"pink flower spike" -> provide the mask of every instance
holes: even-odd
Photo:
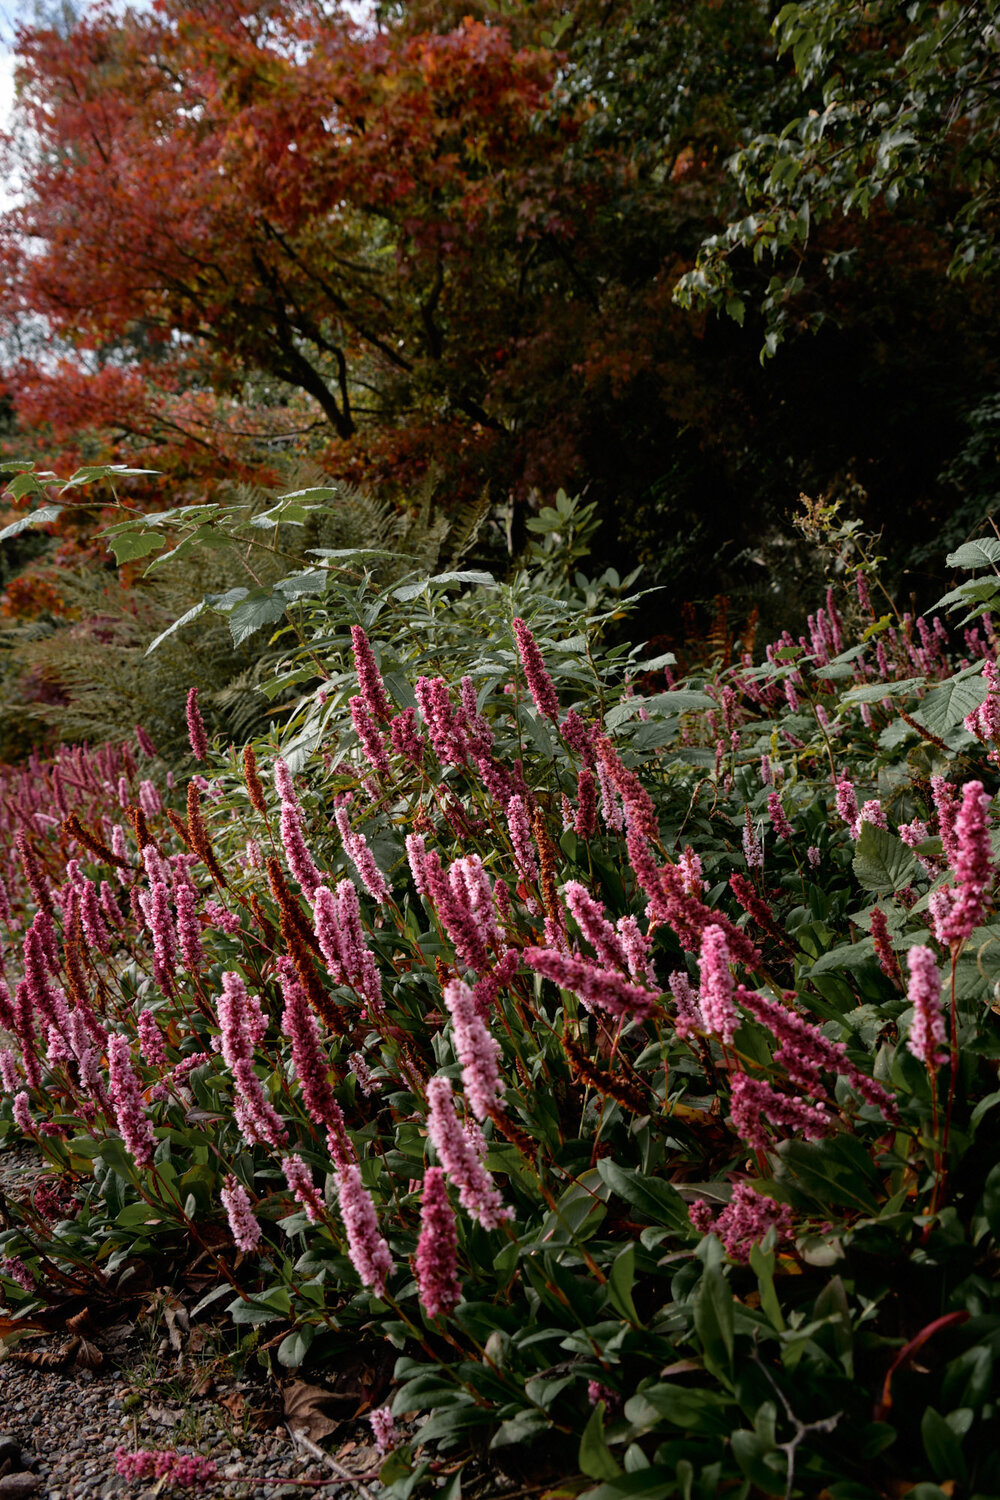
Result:
[[[188,693],[186,707],[188,734],[192,752],[197,761],[206,761],[209,753],[209,745],[204,723],[197,701],[198,689],[193,686]]]
[[[907,1041],[908,1051],[932,1070],[948,1060],[948,1053],[945,1049],[945,1024],[940,1004],[941,979],[932,950],[924,946],[915,946],[908,949],[907,960],[910,975],[907,996],[914,1010]]]
[[[290,1191],[295,1199],[305,1210],[307,1218],[312,1222],[320,1222],[325,1215],[325,1208],[321,1194],[314,1184],[312,1173],[304,1161],[298,1155],[290,1155],[281,1159],[281,1165]]]
[[[427,1084],[427,1098],[430,1109],[427,1123],[429,1136],[444,1170],[459,1190],[459,1201],[472,1218],[488,1229],[494,1229],[511,1216],[511,1210],[506,1208],[490,1174],[483,1165],[480,1155],[456,1116],[450,1083],[446,1078],[434,1077]]]
[[[479,1014],[472,991],[461,979],[448,982],[443,991],[444,1002],[453,1022],[455,1048],[463,1069],[462,1075],[464,1092],[474,1115],[481,1121],[487,1118],[491,1111],[503,1098],[505,1087],[499,1075],[498,1066],[501,1050],[497,1041],[491,1036]]]
[[[559,716],[559,706],[557,693],[534,637],[523,619],[518,617],[513,620],[513,631],[525,678],[534,703],[539,712],[557,724]]]
[[[792,1214],[790,1208],[757,1191],[747,1183],[738,1183],[734,1187],[730,1202],[723,1209],[713,1226],[730,1258],[744,1264],[749,1263],[751,1249],[762,1240],[771,1228],[776,1228],[780,1239],[792,1232]]]
[[[389,1406],[384,1406],[371,1411],[368,1418],[379,1454],[384,1456],[395,1446],[396,1436],[393,1415]]]
[[[429,1319],[448,1313],[461,1301],[462,1292],[457,1272],[457,1234],[454,1213],[449,1202],[444,1171],[438,1167],[429,1167],[424,1176],[421,1210],[421,1226],[415,1260],[420,1302]]]
[[[230,1175],[220,1193],[220,1198],[226,1210],[233,1239],[238,1249],[245,1254],[252,1253],[260,1242],[262,1235],[261,1227],[253,1213],[251,1204],[247,1193],[234,1176]]]
[[[360,624],[350,627],[360,693],[370,714],[379,722],[387,723],[393,717],[393,709],[380,674],[369,639]]]
[[[118,1033],[110,1037],[108,1044],[109,1080],[109,1092],[119,1130],[126,1148],[141,1168],[152,1164],[155,1141],[152,1127],[144,1111],[139,1085],[132,1067],[130,1046],[127,1039]]]
[[[706,1033],[718,1036],[726,1046],[731,1043],[739,1024],[739,1017],[733,1001],[734,983],[730,968],[731,956],[725,932],[718,925],[710,925],[703,931],[699,964],[701,978],[700,993],[700,1008]]]
[[[348,1251],[351,1261],[363,1284],[380,1296],[384,1293],[386,1280],[394,1267],[388,1244],[379,1232],[376,1212],[370,1196],[364,1188],[359,1168],[355,1165],[349,1165],[336,1172],[335,1176],[340,1210],[348,1240]]]

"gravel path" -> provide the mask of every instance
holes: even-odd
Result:
[[[156,1481],[130,1481],[115,1474],[115,1449],[173,1449],[212,1458],[218,1477],[201,1492],[210,1500],[272,1500],[276,1497],[320,1495],[335,1500],[366,1495],[366,1485],[329,1483],[335,1473],[316,1448],[304,1453],[285,1427],[275,1389],[258,1379],[236,1377],[221,1359],[178,1354],[164,1327],[134,1328],[124,1323],[110,1328],[80,1330],[86,1342],[76,1357],[100,1362],[98,1368],[85,1368],[71,1358],[60,1362],[60,1352],[80,1343],[65,1330],[23,1338],[12,1350],[0,1345],[0,1500],[104,1500],[104,1496],[142,1499],[161,1492]],[[379,1464],[366,1422],[341,1426],[333,1452],[341,1474],[369,1474]],[[14,1201],[28,1192],[38,1172],[37,1156],[30,1147],[18,1146],[0,1151],[0,1194]],[[369,1479],[367,1493],[379,1490]]]

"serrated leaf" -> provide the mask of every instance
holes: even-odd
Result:
[[[1000,540],[989,538],[981,538],[964,544],[946,557],[946,565],[951,568],[963,568],[974,569],[994,566],[1000,559]]]
[[[909,886],[920,872],[914,855],[898,837],[866,821],[861,826],[853,862],[854,874],[863,888],[875,894],[890,895]]]
[[[114,554],[116,562],[120,566],[128,562],[162,549],[166,541],[165,537],[152,532],[126,532],[118,533],[107,538],[107,542]]]
[[[414,583],[403,585],[393,590],[392,597],[401,602],[406,602],[420,595],[431,585],[456,584],[474,584],[490,588],[496,587],[496,581],[493,575],[480,571],[450,571],[434,575]]]
[[[259,630],[280,620],[285,612],[288,600],[277,594],[261,590],[254,590],[229,612],[229,623],[233,643],[238,646]]]
[[[63,507],[54,505],[41,506],[36,510],[27,514],[0,530],[0,542],[13,537],[34,526],[48,523],[58,518],[62,513]]]
[[[962,723],[965,718],[985,701],[988,694],[988,687],[982,675],[964,676],[954,677],[932,689],[920,703],[913,717],[934,734],[941,736]]]

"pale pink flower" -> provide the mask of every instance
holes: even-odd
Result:
[[[811,1103],[802,1098],[781,1094],[762,1079],[754,1079],[739,1071],[733,1076],[731,1088],[731,1117],[734,1128],[744,1142],[753,1149],[769,1149],[772,1144],[771,1130],[781,1139],[800,1129],[807,1140],[815,1140],[829,1134],[834,1126],[829,1111],[823,1105]]]
[[[391,899],[391,891],[381,871],[378,867],[364,835],[350,828],[348,809],[343,803],[335,809],[335,820],[342,839],[344,850],[353,864],[365,888],[376,902],[387,904]]]
[[[152,1012],[144,1008],[138,1015],[137,1030],[140,1052],[145,1062],[151,1066],[161,1066],[166,1064],[167,1056],[162,1034]]]
[[[368,1418],[379,1454],[384,1456],[394,1447],[396,1439],[393,1415],[389,1406],[384,1406],[371,1411]]]
[[[593,961],[580,956],[563,953],[551,948],[526,948],[521,956],[527,965],[564,989],[572,990],[588,1007],[597,1006],[617,1017],[644,1020],[658,1001],[658,995],[628,982],[620,973],[601,967]]]
[[[462,1078],[465,1095],[476,1118],[483,1121],[503,1098],[505,1086],[499,1075],[498,1065],[501,1052],[500,1046],[490,1034],[479,1014],[472,991],[461,979],[451,980],[444,988],[443,999],[453,1022],[455,1050],[462,1065]]]
[[[785,813],[779,792],[773,791],[769,794],[767,803],[770,822],[776,835],[783,840],[792,841],[794,837],[793,829]]]
[[[348,700],[353,726],[366,756],[373,769],[378,773],[387,777],[390,775],[390,766],[384,743],[376,722],[362,696],[355,696]]]
[[[859,811],[853,783],[847,778],[842,778],[836,784],[835,793],[836,809],[842,820],[848,825],[852,838],[857,839],[860,828],[861,818]]]
[[[387,1243],[379,1231],[376,1212],[370,1196],[364,1187],[359,1168],[355,1165],[348,1165],[338,1170],[335,1175],[339,1206],[347,1236],[349,1257],[363,1284],[373,1289],[378,1297],[384,1293],[386,1280],[393,1269],[392,1257]]]
[[[690,1034],[704,1029],[704,1022],[698,1002],[698,997],[692,988],[688,975],[683,971],[675,971],[669,977],[670,991],[676,1006],[675,1030],[678,1037],[683,1040]]]
[[[226,1212],[234,1242],[239,1250],[245,1254],[250,1254],[257,1248],[262,1236],[261,1227],[253,1212],[247,1192],[233,1175],[228,1175],[225,1186],[220,1190],[220,1197]]]
[[[752,1248],[762,1240],[771,1228],[776,1228],[781,1239],[791,1233],[792,1215],[790,1208],[755,1190],[747,1183],[741,1182],[734,1186],[730,1202],[723,1208],[712,1229],[720,1238],[727,1253],[732,1259],[747,1264]]]
[[[511,1216],[511,1211],[504,1206],[500,1195],[478,1152],[455,1115],[451,1084],[444,1077],[434,1077],[427,1084],[427,1098],[430,1109],[428,1120],[428,1133],[443,1168],[459,1191],[459,1200],[463,1208],[486,1229],[494,1229]]]
[[[532,883],[538,879],[538,867],[531,835],[529,821],[523,797],[515,795],[508,802],[506,812],[509,833],[517,862],[524,878]]]
[[[628,959],[619,934],[605,916],[603,903],[595,899],[579,881],[567,881],[563,889],[567,905],[584,937],[594,949],[598,959],[605,966],[628,967]]]
[[[36,1129],[35,1124],[30,1108],[29,1097],[27,1091],[21,1090],[15,1094],[12,1107],[13,1120],[23,1134],[31,1136],[35,1134]]]
[[[308,1219],[312,1222],[318,1222],[323,1219],[325,1211],[322,1196],[314,1184],[311,1170],[298,1155],[289,1155],[281,1159],[281,1165],[289,1189],[295,1199],[305,1210]]]
[[[138,1080],[133,1070],[129,1043],[124,1036],[115,1033],[108,1040],[109,1092],[119,1132],[127,1149],[141,1168],[152,1164],[155,1141],[152,1127],[144,1111]]]
[[[762,869],[764,864],[764,857],[762,841],[752,821],[749,808],[746,808],[742,840],[744,855],[748,869]]]
[[[931,1070],[947,1060],[945,1024],[940,1004],[941,980],[933,952],[925,946],[913,946],[908,950],[907,961],[910,975],[907,996],[914,1010],[907,1041],[908,1050]]]

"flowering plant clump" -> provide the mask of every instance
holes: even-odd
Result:
[[[0,1035],[1,1132],[34,1140],[78,1210],[56,1221],[26,1201],[0,1236],[0,1288],[13,1315],[28,1316],[66,1283],[111,1295],[141,1256],[166,1277],[191,1257],[218,1275],[191,1316],[224,1301],[235,1324],[264,1325],[277,1365],[320,1372],[360,1338],[392,1342],[398,1354],[392,1399],[371,1414],[388,1494],[434,1493],[441,1463],[503,1465],[527,1447],[539,1475],[570,1476],[596,1500],[641,1493],[883,1496],[899,1481],[1000,1493],[1000,1464],[990,1437],[1000,1305],[992,1270],[1000,1227],[1000,1174],[992,1148],[997,1064],[993,717],[963,721],[994,692],[992,627],[970,629],[956,649],[940,621],[870,620],[858,595],[829,596],[801,638],[675,682],[671,660],[608,647],[528,582],[448,599],[448,575],[381,595],[335,588],[298,617],[303,646],[282,680],[324,669],[278,744],[212,745],[192,695],[187,714],[198,771],[180,788],[135,772],[137,749],[69,752],[34,774],[53,788],[41,823],[26,786],[9,782]],[[395,1435],[392,1417],[424,1411],[414,1440]]]

